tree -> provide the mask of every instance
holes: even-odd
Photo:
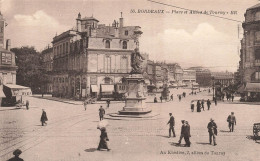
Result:
[[[41,88],[43,84],[47,81],[46,78],[45,73],[42,67],[42,63],[40,53],[36,51],[34,47],[22,46],[24,47],[18,48],[12,48],[11,51],[15,53],[16,57],[16,65],[18,66],[17,75],[17,84],[24,86],[31,87],[33,93],[41,93]]]

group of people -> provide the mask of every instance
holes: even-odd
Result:
[[[181,144],[182,138],[184,138],[186,147],[190,147],[191,143],[189,138],[191,137],[190,130],[190,126],[188,122],[189,121],[181,120],[182,124],[181,131],[180,140],[179,138],[178,144]],[[213,144],[215,146],[217,145],[216,141],[216,137],[218,133],[217,126],[217,125],[214,120],[214,119],[211,118],[210,121],[207,126],[208,131],[209,135],[209,144]],[[173,116],[172,113],[169,113],[170,117],[170,119],[167,124],[169,124],[169,139],[171,136],[171,132],[173,135],[173,137],[176,137],[174,128],[175,126],[175,121]],[[231,132],[235,131],[234,130],[234,125],[236,125],[236,119],[234,115],[234,112],[231,112],[231,115],[228,116],[227,120],[230,131]]]
[[[190,132],[190,126],[188,122],[189,121],[182,120],[182,125],[180,138],[179,143],[180,145],[181,143],[182,138],[184,138],[186,144],[185,145],[185,146],[190,147],[191,142],[190,142],[189,138],[191,137]],[[172,114],[173,113],[169,113],[170,117],[170,119],[167,124],[168,125],[169,123],[169,138],[171,137],[171,133],[173,133],[173,137],[176,137],[175,130],[174,131],[175,124],[175,120]]]
[[[196,107],[197,107],[197,112],[201,112],[201,110],[205,111],[205,103],[207,105],[207,109],[210,110],[211,105],[211,101],[209,99],[206,101],[205,102],[203,98],[202,100],[197,100]],[[191,102],[191,111],[193,112],[195,107],[195,103],[196,101],[194,100],[192,101]]]

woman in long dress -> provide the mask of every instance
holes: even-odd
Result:
[[[108,152],[110,150],[107,145],[107,141],[109,141],[106,130],[106,128],[104,127],[100,129],[101,131],[100,140],[99,145],[97,149],[97,150],[106,149],[107,149]]]

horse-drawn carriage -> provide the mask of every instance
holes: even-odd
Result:
[[[254,123],[253,128],[253,133],[255,142],[256,141],[259,135],[260,129],[260,123]]]

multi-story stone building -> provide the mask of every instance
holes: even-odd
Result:
[[[226,87],[234,83],[234,73],[230,72],[212,72],[211,75],[214,80],[215,84],[216,83],[220,82],[219,83],[222,87]]]
[[[191,70],[195,70],[196,72],[196,81],[200,86],[204,87],[211,86],[211,72],[210,70],[203,67],[197,66],[199,67],[192,67],[188,68]]]
[[[183,83],[188,86],[191,87],[193,83],[194,85],[196,82],[196,70],[186,69],[184,69],[183,72]]]
[[[85,97],[88,95],[105,97],[114,92],[114,85],[122,82],[122,78],[128,76],[131,70],[131,55],[135,48],[138,48],[139,44],[138,40],[142,33],[139,26],[125,26],[122,14],[119,22],[114,20],[111,27],[103,24],[99,24],[99,21],[93,17],[86,17],[82,18],[79,12],[76,22],[76,28],[67,31],[54,37],[52,42],[53,44],[53,51],[54,55],[53,60],[53,70],[52,74],[53,84],[53,96],[72,97]]]
[[[46,49],[41,52],[41,55],[43,63],[43,67],[46,73],[48,78],[47,79],[46,85],[45,83],[42,87],[42,89],[43,93],[52,94],[53,90],[52,76],[53,66],[53,59],[54,57],[53,48],[48,46]]]
[[[258,97],[259,101],[260,99],[260,4],[251,7],[247,9],[245,15],[244,13],[245,19],[245,20],[242,25],[244,30],[243,38],[241,41],[241,53],[240,57],[241,59],[239,65],[239,70],[241,78],[241,82],[245,85],[245,90],[248,94],[249,96],[252,95],[252,97]]]

